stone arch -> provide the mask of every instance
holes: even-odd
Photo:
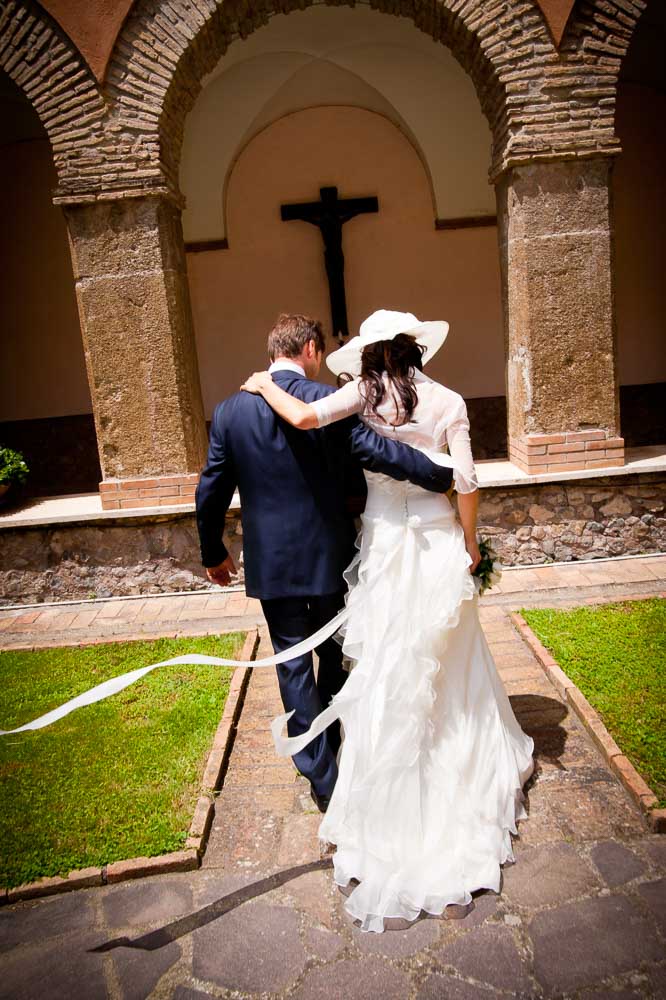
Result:
[[[104,103],[98,86],[86,62],[68,37],[38,3],[28,0],[3,0],[0,4],[0,66],[21,90],[37,113],[47,133],[52,149],[59,182],[58,195],[72,195],[89,188],[88,171],[96,173],[99,156],[87,151],[99,139],[104,110]]]
[[[251,5],[245,0],[138,0],[126,22],[109,65],[107,86],[118,128],[113,164],[106,164],[106,174],[118,173],[120,186],[164,185],[172,195],[178,196],[178,166],[185,118],[201,88],[201,81],[211,72],[234,38],[243,38],[266,23],[270,17],[309,7],[314,0],[262,0]],[[494,138],[493,162],[496,173],[503,166],[508,137],[514,132],[515,103],[507,100],[512,82],[512,72],[525,55],[525,45],[532,45],[535,63],[547,49],[556,54],[544,18],[532,0],[514,0],[509,10],[487,5],[486,0],[473,0],[462,5],[459,0],[429,0],[424,4],[413,0],[369,0],[373,9],[412,20],[416,27],[448,47],[472,79]],[[146,163],[140,171],[136,156],[138,147]],[[353,0],[342,0],[353,7]],[[159,166],[161,177],[154,170]]]

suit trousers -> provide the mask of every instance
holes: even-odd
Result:
[[[342,666],[342,647],[332,637],[315,649],[320,660],[316,680],[311,652],[276,666],[281,696],[285,711],[295,711],[288,723],[288,736],[297,736],[308,730],[315,717],[328,705],[333,695],[341,689],[347,676]],[[333,618],[344,605],[345,590],[336,593],[322,596],[279,598],[261,601],[275,654],[307,638]],[[331,796],[337,777],[336,757],[341,742],[340,725],[337,721],[292,758],[299,771],[309,780],[317,795],[327,797]]]

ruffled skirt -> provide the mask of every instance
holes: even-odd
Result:
[[[422,911],[440,915],[448,904],[469,904],[472,892],[484,888],[499,892],[501,864],[514,860],[510,833],[517,834],[516,821],[526,816],[522,786],[533,771],[533,741],[519,727],[480,626],[476,594],[463,534],[446,497],[422,493],[398,501],[371,490],[358,553],[348,571],[348,616],[341,642],[351,666],[350,676],[333,702],[342,722],[344,738],[339,761],[339,776],[318,837],[336,846],[334,869],[338,885],[359,881],[346,900],[346,909],[364,930],[381,932],[386,918],[416,919]]]

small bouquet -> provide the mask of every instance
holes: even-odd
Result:
[[[481,560],[473,573],[474,581],[477,592],[480,596],[487,590],[499,583],[502,573],[502,565],[498,560],[497,555],[489,540],[484,538],[479,540],[479,548],[481,556]]]

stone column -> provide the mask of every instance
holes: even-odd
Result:
[[[99,487],[105,509],[190,503],[206,451],[206,435],[191,314],[179,208],[164,198],[149,196],[65,206],[88,375],[91,391],[103,479]]]
[[[503,286],[507,381],[509,460],[531,474],[568,471],[624,464],[624,441],[619,435],[619,399],[615,351],[609,175],[611,160],[605,159],[537,163],[511,168],[497,183],[499,239]]]

